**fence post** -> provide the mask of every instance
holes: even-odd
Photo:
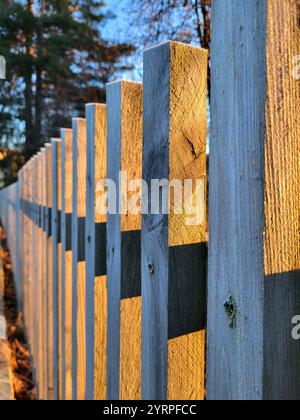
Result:
[[[86,300],[85,295],[85,272],[86,268],[85,259],[85,223],[86,201],[86,119],[74,118],[73,121],[73,201],[72,224],[72,253],[73,258],[72,269],[72,313],[72,358],[73,396],[73,400],[85,400],[86,375],[85,332],[85,304]]]
[[[34,340],[35,336],[34,331],[34,316],[35,306],[33,303],[35,302],[34,297],[34,290],[35,268],[35,262],[33,257],[35,249],[35,229],[33,221],[34,219],[34,182],[35,178],[34,163],[34,157],[32,157],[30,161],[29,170],[29,219],[30,239],[30,243],[28,259],[29,269],[29,317],[30,339],[30,344],[32,357],[33,371],[33,379],[36,380],[35,350]]]
[[[59,265],[58,244],[59,240],[58,233],[60,229],[58,214],[59,212],[58,206],[59,188],[59,174],[58,169],[60,165],[61,155],[61,139],[52,139],[51,143],[52,147],[52,159],[51,163],[52,185],[52,206],[51,216],[52,238],[52,293],[51,291],[52,299],[52,311],[53,333],[53,389],[53,399],[58,401],[59,397],[59,356],[58,327],[59,323],[58,314],[58,300],[59,278]]]
[[[129,191],[131,181],[141,180],[142,150],[142,83],[124,82],[117,82],[107,86],[107,125],[108,179],[113,180],[116,186],[117,204],[116,214],[108,211],[107,228],[107,272],[108,294],[108,337],[107,394],[107,399],[141,399],[141,274],[140,270],[141,246],[141,213],[133,214],[129,212],[127,206],[120,212],[118,208],[128,202],[131,194],[136,193],[137,186],[134,187],[134,191]]]
[[[154,198],[150,193],[149,210],[152,214],[144,214],[142,228],[142,278],[143,324],[142,393],[143,399],[204,399],[205,357],[205,303],[207,223],[206,216],[206,143],[207,51],[175,42],[168,42],[145,52],[144,57],[143,134],[143,178],[150,188],[153,180],[162,180],[170,182],[170,190],[175,181],[182,188],[187,186],[184,180],[189,180],[192,189],[190,195],[184,194],[186,210],[186,214],[176,214],[175,195],[170,194],[170,215],[162,208],[153,213]],[[169,192],[168,183],[163,182],[156,200],[160,203],[160,195]],[[187,211],[188,200],[192,200],[191,205],[196,207],[191,214]]]
[[[59,139],[57,146],[57,212],[57,307],[57,341],[58,371],[57,375],[58,385],[58,400],[62,400],[62,374],[63,376],[62,367],[62,254],[61,231],[61,225],[62,203],[62,178],[61,174],[62,170],[62,147],[63,139]]]
[[[52,144],[46,144],[46,215],[46,224],[47,246],[46,252],[47,254],[47,289],[46,293],[47,297],[47,338],[46,342],[47,352],[47,400],[53,400],[53,328],[52,287],[52,214],[52,165]]]
[[[21,201],[20,190],[20,181],[18,176],[16,184],[16,233],[15,237],[16,245],[16,257],[14,270],[15,272],[15,281],[17,296],[17,302],[19,306],[19,310],[21,310],[22,301],[21,286],[21,253],[20,255],[21,247],[21,209],[20,205]]]
[[[35,268],[34,285],[34,299],[33,304],[35,308],[34,317],[35,329],[34,333],[35,337],[35,353],[36,375],[37,395],[39,399],[41,399],[42,389],[42,384],[41,341],[41,311],[42,307],[41,302],[41,286],[42,278],[41,274],[42,264],[42,253],[40,225],[40,203],[41,197],[40,193],[41,183],[41,169],[40,165],[41,159],[41,154],[40,152],[35,156],[34,165],[34,193],[35,197],[34,204],[34,218],[35,238],[34,242],[35,252],[33,256]]]
[[[26,288],[27,282],[27,267],[26,250],[25,241],[22,248],[22,260],[23,258],[22,270],[23,286],[22,284],[23,296],[23,313],[25,324],[25,329],[28,338],[28,333],[26,324],[27,322],[27,286]],[[24,166],[22,175],[23,181],[23,197],[24,201],[23,206],[23,236],[28,242],[27,229],[27,197],[28,199],[27,192],[27,172],[28,162]]]
[[[300,122],[299,81],[292,78],[293,56],[300,54],[299,1],[264,0],[260,2],[231,0],[226,2],[213,0],[213,34],[211,68],[212,78],[210,169],[210,232],[208,314],[208,352],[207,385],[208,399],[243,400],[300,399],[300,343],[292,339],[292,318],[300,312],[299,232],[300,196],[299,178]]]
[[[40,215],[41,237],[41,254],[42,258],[41,265],[41,324],[41,342],[42,376],[42,389],[41,398],[45,401],[47,398],[47,373],[46,342],[47,338],[46,335],[47,315],[46,311],[47,307],[47,298],[46,294],[47,286],[46,254],[46,244],[47,240],[46,231],[46,187],[47,189],[46,180],[46,149],[42,147],[41,151],[40,174],[41,177],[40,194],[41,199],[40,204]]]
[[[62,315],[61,323],[62,323],[62,387],[62,400],[72,400],[72,259],[71,236],[72,199],[72,130],[68,129],[61,129],[61,136],[62,142],[61,177],[62,208],[61,221],[61,242],[62,246],[61,255],[61,268],[62,272],[61,283]]]
[[[22,314],[24,311],[24,304],[23,285],[22,287],[23,281],[23,246],[24,238],[23,209],[23,166],[18,173],[18,179],[19,201],[19,217],[18,221],[19,225],[19,235],[17,239],[18,241],[18,249],[19,253],[18,260],[18,266],[19,288],[19,296],[18,298],[19,310]]]
[[[106,266],[106,214],[100,214],[97,210],[97,199],[99,195],[98,182],[106,179],[106,161],[107,157],[106,148],[106,106],[99,104],[87,104],[86,109],[87,131],[87,150],[86,154],[87,162],[86,191],[86,224],[85,239],[86,261],[86,372],[86,400],[105,400],[106,396],[106,350],[107,328],[107,289]]]

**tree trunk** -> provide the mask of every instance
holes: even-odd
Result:
[[[25,94],[24,92],[25,98],[25,135],[26,139],[25,148],[25,153],[30,155],[33,153],[34,149],[34,131],[33,124],[32,101],[32,85],[31,74],[29,71],[25,76]]]
[[[25,153],[29,156],[33,154],[35,150],[34,133],[33,108],[33,97],[32,70],[32,66],[27,69],[24,77],[25,83],[25,90],[24,94],[25,100],[25,136],[26,140],[25,145]],[[33,55],[32,44],[32,36],[33,35],[29,34],[26,43],[26,52],[28,56]],[[34,14],[34,0],[27,0],[27,10]]]

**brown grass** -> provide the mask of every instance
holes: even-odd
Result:
[[[10,348],[10,361],[12,372],[12,377],[15,396],[15,400],[36,400],[36,393],[35,384],[33,380],[31,357],[29,346],[26,338],[24,322],[22,315],[18,309],[14,280],[8,247],[5,232],[1,226],[0,231],[0,239],[3,251],[2,255],[5,280],[5,314],[7,326],[7,338]]]

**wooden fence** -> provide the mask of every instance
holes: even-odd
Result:
[[[121,190],[119,171],[127,171],[127,183],[142,178],[150,185],[152,180],[206,180],[207,147],[206,143],[207,75],[208,54],[204,50],[169,41],[145,52],[143,84],[123,81],[107,85],[107,105],[87,104],[85,119],[73,118],[72,129],[61,129],[60,139],[53,139],[20,170],[18,182],[0,192],[0,213],[9,241],[19,302],[25,318],[40,399],[200,399],[300,399],[300,342],[292,338],[292,317],[300,314],[300,159],[300,127],[299,82],[291,76],[293,57],[300,54],[299,0],[226,1],[214,0],[213,7],[211,70],[212,74],[209,191],[209,251],[207,260],[208,220],[206,212],[201,224],[187,225],[184,217],[175,213],[175,204],[171,197],[169,216],[161,211],[157,214],[100,213],[98,207],[102,192],[98,183],[107,178],[115,182],[117,198]]]

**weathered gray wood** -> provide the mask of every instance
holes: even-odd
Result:
[[[210,170],[210,234],[208,284],[208,338],[207,397],[211,400],[220,399],[231,400],[300,399],[300,344],[291,338],[291,317],[300,311],[300,293],[299,270],[265,276],[264,265],[265,198],[264,193],[265,178],[266,112],[268,66],[281,59],[268,50],[269,64],[266,60],[267,54],[267,26],[274,17],[266,11],[278,0],[246,1],[228,0],[225,8],[223,0],[214,0],[213,9],[211,66],[212,76]],[[287,197],[281,196],[281,206],[286,199],[295,200],[293,196]],[[232,306],[225,308],[224,303],[231,300]],[[279,114],[273,114],[271,118],[280,119]],[[276,146],[274,135],[272,142],[274,151]],[[268,156],[267,165],[274,165]],[[286,7],[291,2],[279,2]],[[275,105],[278,111],[280,107],[279,100]],[[276,76],[269,75],[269,83]],[[280,24],[276,19],[273,24]]]
[[[120,312],[121,272],[121,235],[120,214],[108,214],[107,219],[107,276],[108,298],[107,329],[107,400],[119,400],[119,395],[120,373],[119,371],[120,361],[120,337],[119,333],[120,329]],[[119,172],[121,169],[121,102],[122,88],[121,83],[115,83],[107,86],[107,178],[116,181],[117,195],[117,209],[119,206]]]
[[[101,399],[105,399],[106,355],[106,316],[102,320],[97,313],[106,314],[106,308],[99,308],[95,307],[95,301],[106,305],[106,215],[97,214],[96,203],[96,191],[98,182],[106,178],[106,105],[102,104],[87,104],[86,109],[87,131],[86,174],[86,220],[85,239],[86,261],[86,376],[88,379],[86,382],[86,400]],[[102,284],[100,295],[96,283]]]
[[[116,215],[109,212],[107,224],[107,276],[108,298],[108,346],[107,399],[133,400],[141,398],[141,371],[140,367],[141,355],[141,275],[140,262],[141,214],[134,215],[129,212]],[[123,81],[108,85],[107,122],[108,131],[107,142],[108,178],[113,181],[117,187],[117,196],[120,192],[120,171],[126,172],[127,186],[132,180],[141,179],[142,153],[142,84],[133,82]]]
[[[95,192],[95,138],[95,109],[96,105],[89,105],[86,109],[87,131],[87,151],[86,155],[87,161],[86,198],[86,223],[85,238],[86,260],[86,348],[87,352],[86,363],[86,370],[87,378],[89,378],[86,383],[86,400],[94,400],[94,333],[94,293],[95,287],[94,283],[95,275]]]
[[[172,212],[169,216],[160,209],[160,214],[143,214],[142,231],[142,298],[143,302],[142,373],[142,399],[169,399],[190,398],[201,399],[204,395],[204,335],[206,260],[206,220],[198,226],[191,227],[184,224],[185,217],[176,218]],[[207,52],[178,43],[168,42],[145,52],[144,58],[143,137],[143,178],[150,187],[152,179],[164,180],[205,178],[206,164],[205,146],[206,142],[206,84]],[[150,210],[152,197],[149,197]]]

